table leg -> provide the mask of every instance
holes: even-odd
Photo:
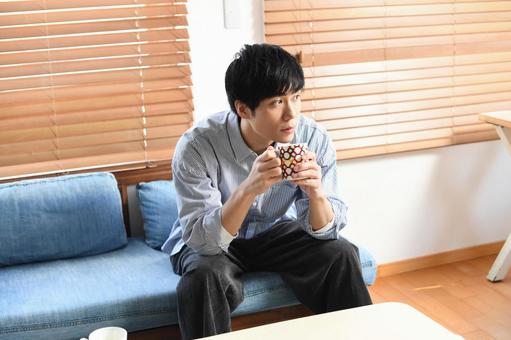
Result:
[[[487,276],[488,280],[493,282],[500,281],[505,278],[511,266],[511,233],[507,239],[492,266]],[[508,150],[511,154],[511,129],[500,126],[497,126],[497,132],[502,141],[504,142]]]
[[[490,270],[487,276],[488,280],[493,282],[500,281],[505,278],[511,266],[511,233],[507,239],[503,247],[499,253]]]
[[[496,129],[499,136],[506,146],[509,153],[511,154],[511,128],[509,128],[501,126],[497,126]]]

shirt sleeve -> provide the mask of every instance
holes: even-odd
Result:
[[[328,233],[330,230],[334,225],[334,217],[332,217],[331,221],[326,224],[319,229],[317,230],[313,230],[313,233],[317,235],[323,234],[324,233]]]
[[[337,175],[336,154],[332,144],[328,136],[323,135],[322,142],[317,150],[325,150],[321,153],[317,151],[316,155],[317,161],[321,168],[322,176],[322,187],[333,209],[334,215],[331,225],[327,224],[318,230],[314,231],[309,221],[309,199],[305,191],[299,190],[299,196],[296,201],[297,215],[299,221],[303,221],[304,229],[312,236],[319,239],[338,239],[340,231],[347,223],[346,215],[347,211],[347,206],[339,197],[338,190]]]
[[[221,220],[221,212],[222,206],[221,194],[218,189],[214,187],[211,179],[207,174],[206,166],[193,144],[188,142],[184,151],[178,146],[176,150],[176,156],[173,161],[173,178],[175,182],[180,223],[182,228],[182,238],[186,245],[203,255],[215,255],[227,250],[231,241],[236,237],[231,235],[224,227]]]

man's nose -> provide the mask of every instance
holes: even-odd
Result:
[[[298,113],[298,109],[295,105],[294,103],[289,102],[285,107],[285,119],[288,120],[292,119],[296,117]]]

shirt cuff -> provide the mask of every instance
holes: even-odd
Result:
[[[219,245],[221,249],[225,252],[229,252],[228,251],[229,246],[233,239],[237,237],[238,235],[238,233],[237,232],[234,236],[229,233],[223,226],[221,226],[220,231],[220,240]]]
[[[317,230],[312,230],[312,233],[315,234],[323,234],[327,232],[333,227],[334,223],[335,216],[333,217],[332,217],[331,221],[326,224],[319,229]]]

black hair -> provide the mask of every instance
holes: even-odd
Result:
[[[252,45],[246,45],[236,54],[234,59],[227,69],[225,76],[225,87],[229,103],[232,110],[237,113],[234,103],[237,99],[247,105],[252,111],[256,109],[261,100],[290,93],[295,93],[303,89],[304,85],[304,76],[302,68],[296,58],[279,46],[267,44],[254,44]]]

